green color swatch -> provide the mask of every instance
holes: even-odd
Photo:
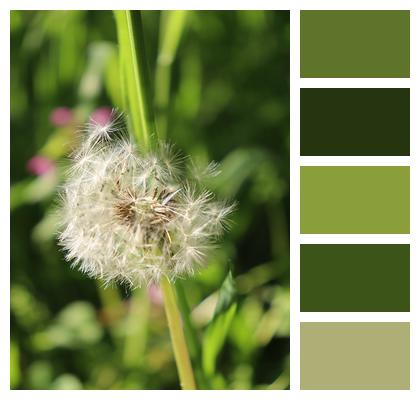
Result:
[[[367,77],[376,78],[401,78],[410,77],[410,12],[403,10],[365,10],[361,11],[351,10],[330,11],[324,10],[300,11],[300,50],[301,78]]]
[[[300,151],[302,156],[410,156],[410,88],[339,88],[329,89],[319,88],[309,89],[305,88],[300,90]]]
[[[305,312],[410,312],[410,248],[408,244],[302,244],[300,248],[300,311]]]
[[[311,167],[303,166],[301,170],[300,181],[300,205],[301,233],[308,234],[409,234],[410,228],[409,207],[410,203],[409,182],[410,176],[409,167],[403,166],[362,166]]]
[[[405,322],[354,322],[310,323],[301,323],[300,338],[301,343],[300,366],[300,384],[302,389],[345,390],[353,389],[358,390],[402,390],[409,389],[410,383],[410,324]]]

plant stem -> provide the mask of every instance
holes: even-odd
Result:
[[[181,384],[181,388],[185,390],[192,390],[196,389],[196,386],[190,360],[184,334],[182,326],[182,321],[177,304],[176,297],[172,285],[166,277],[162,277],[160,284],[164,297],[165,310],[167,318],[177,367]]]
[[[194,360],[195,361],[200,360],[201,355],[201,351],[198,338],[195,330],[192,323],[191,318],[191,311],[186,298],[185,292],[182,286],[182,283],[179,279],[174,286],[179,309],[183,323],[184,332],[187,339],[187,344],[189,351],[193,364],[195,364]],[[198,366],[194,365],[194,369],[196,370]]]
[[[120,65],[122,69],[122,79],[123,91],[128,97],[128,107],[136,140],[140,144],[142,152],[150,150],[153,143],[152,139],[155,132],[154,114],[150,94],[150,82],[148,77],[147,62],[143,36],[141,15],[140,11],[114,10],[116,20],[120,55]],[[168,322],[175,359],[182,389],[196,389],[194,377],[182,327],[180,315],[172,285],[165,276],[161,281],[161,286],[164,296],[165,310]]]
[[[138,11],[118,10],[114,12],[116,20],[120,55],[120,64],[123,68],[124,78],[122,84],[128,99],[129,114],[133,129],[136,139],[140,145],[140,151],[145,151],[149,150],[152,144],[153,135],[156,133],[153,109],[150,93],[150,85],[142,27],[141,13]]]
[[[181,314],[186,341],[195,375],[196,383],[200,389],[208,389],[210,386],[203,371],[201,362],[202,356],[201,348],[197,332],[193,325],[191,318],[191,310],[188,304],[182,281],[178,280],[175,284],[175,288],[176,296],[180,313]]]

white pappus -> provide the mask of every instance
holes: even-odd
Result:
[[[160,144],[156,149],[141,153],[124,129],[123,116],[114,114],[111,121],[105,127],[91,121],[87,126],[79,146],[72,155],[67,178],[60,192],[61,202],[59,212],[60,226],[58,234],[59,244],[64,248],[67,260],[91,277],[100,278],[107,284],[114,282],[126,283],[133,288],[158,282],[164,275],[171,280],[192,274],[206,263],[209,252],[228,224],[227,218],[234,206],[215,200],[212,192],[201,188],[201,184],[193,178],[188,178],[183,168],[183,159],[176,155],[168,144]],[[213,166],[207,171],[214,172]]]

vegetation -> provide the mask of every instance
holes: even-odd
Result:
[[[144,50],[149,62],[150,84],[147,95],[153,103],[159,135],[168,139],[201,166],[212,160],[220,161],[221,171],[210,188],[221,197],[236,199],[239,205],[232,217],[232,228],[224,237],[205,270],[176,284],[176,294],[183,318],[184,331],[198,387],[216,389],[287,389],[289,384],[289,194],[289,61],[289,12],[240,11],[236,12],[179,11],[143,12]],[[106,118],[108,106],[126,110],[139,100],[134,87],[121,85],[127,64],[119,55],[115,15],[108,11],[12,11],[11,16],[11,186],[11,388],[23,389],[179,389],[178,377],[166,323],[162,294],[157,286],[130,291],[120,286],[106,287],[68,267],[55,241],[55,196],[67,165],[66,156],[78,140],[77,129],[93,114],[97,118]],[[143,122],[131,113],[131,124],[141,142]]]

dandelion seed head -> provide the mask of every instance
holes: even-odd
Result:
[[[171,280],[193,274],[205,264],[216,239],[228,227],[227,218],[232,210],[232,205],[216,201],[212,192],[201,188],[200,182],[187,180],[183,166],[187,160],[175,152],[172,146],[163,143],[155,150],[140,154],[135,144],[125,132],[122,115],[115,113],[106,126],[96,124],[92,119],[87,126],[79,148],[72,155],[72,163],[67,173],[67,179],[61,191],[60,224],[58,239],[65,252],[67,260],[91,277],[102,279],[106,283],[119,282],[135,287],[157,283],[164,275]]]

